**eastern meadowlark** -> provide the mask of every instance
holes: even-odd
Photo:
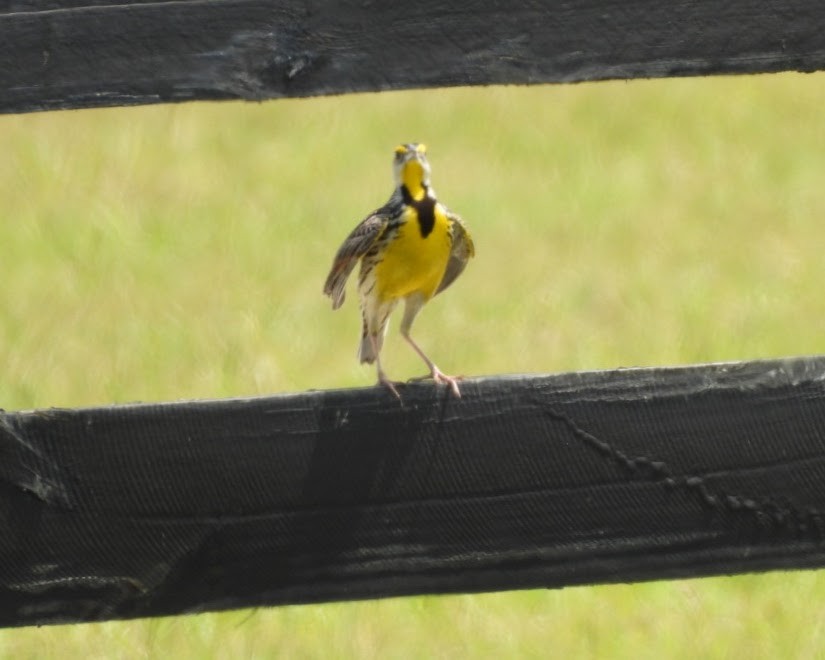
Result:
[[[361,263],[358,287],[363,326],[358,355],[362,363],[375,363],[379,382],[400,399],[396,386],[384,373],[379,356],[391,312],[401,299],[406,303],[400,333],[427,365],[435,382],[447,384],[455,396],[460,396],[457,378],[444,375],[410,336],[411,325],[424,304],[447,287],[459,276],[474,253],[473,242],[460,217],[438,202],[430,181],[430,168],[424,144],[401,144],[395,149],[394,172],[396,187],[387,203],[366,217],[347,237],[336,254],[324,287],[324,293],[331,297],[334,310],[344,303],[346,281],[357,263]]]

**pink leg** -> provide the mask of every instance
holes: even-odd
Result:
[[[449,376],[440,371],[437,366],[433,363],[411,337],[408,332],[402,331],[402,335],[419,355],[427,365],[431,372],[432,377],[436,383],[443,383],[449,386],[452,392],[457,398],[461,398],[458,382],[461,378]]]
[[[380,384],[388,388],[393,395],[400,401],[402,400],[395,385],[385,374],[381,365],[379,354],[374,335],[370,334],[369,336],[376,357],[376,361],[378,380]]]

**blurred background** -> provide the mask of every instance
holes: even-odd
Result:
[[[458,282],[427,306],[416,322],[415,337],[445,372],[470,376],[680,364],[823,353],[825,313],[822,219],[825,212],[824,74],[763,76],[438,90],[249,103],[218,103],[0,116],[0,366],[0,406],[6,410],[103,405],[121,402],[233,397],[373,385],[374,370],[355,361],[360,324],[353,287],[343,309],[334,313],[320,291],[333,254],[351,228],[390,195],[392,150],[399,142],[425,141],[439,198],[466,219],[478,253]],[[0,631],[0,657],[353,657],[706,657],[816,657],[825,642],[825,579],[819,571],[633,585],[305,606],[89,625]],[[422,364],[398,336],[396,318],[384,349],[385,369],[397,380],[422,375]]]

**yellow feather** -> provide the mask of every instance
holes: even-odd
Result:
[[[423,199],[426,193],[426,190],[423,185],[423,179],[424,173],[423,168],[420,162],[416,160],[411,160],[404,164],[402,175],[402,182],[409,192],[413,199],[419,201]]]
[[[382,261],[375,266],[376,290],[378,298],[383,301],[406,296],[412,293],[421,293],[426,300],[433,296],[443,278],[449,258],[451,244],[448,231],[449,222],[441,206],[437,204],[435,210],[435,224],[433,230],[425,238],[421,236],[416,210],[410,207],[405,211],[404,221],[398,229],[395,237],[388,244],[382,255]]]

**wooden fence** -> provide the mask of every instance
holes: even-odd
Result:
[[[471,380],[463,383],[463,399],[455,400],[425,383],[405,386],[403,408],[382,388],[316,392],[254,399],[8,413],[0,416],[0,625],[17,625],[157,615],[270,604],[644,580],[825,565],[825,357],[753,363]]]
[[[403,408],[381,388],[317,392],[255,399],[0,413],[0,625],[8,626],[158,615],[269,604],[639,580],[825,565],[825,357],[750,363],[470,380],[457,401],[425,384],[405,386]],[[468,2],[457,8],[429,1],[388,7],[371,3],[240,0],[205,1],[5,0],[0,3],[0,111],[9,112],[206,99],[250,99],[467,84],[556,82],[613,78],[822,69],[825,61],[825,7],[820,2],[698,1],[677,2],[582,0],[575,2]]]
[[[340,2],[321,0],[0,0],[0,111],[9,112],[210,99],[255,99],[424,87],[509,83],[522,84],[624,78],[821,69],[825,66],[825,22],[821,3],[816,0],[732,0],[722,3],[705,0],[623,0],[584,0],[539,2],[477,0],[456,5],[430,0],[408,3]]]

